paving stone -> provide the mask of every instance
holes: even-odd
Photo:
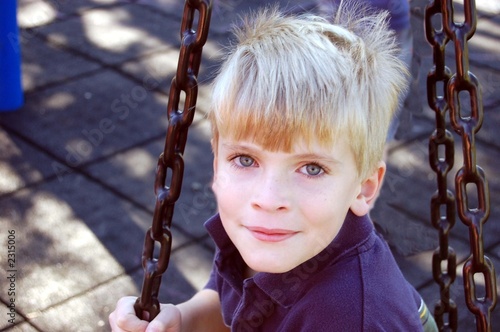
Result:
[[[220,10],[221,20],[228,22],[228,16],[222,16],[223,13],[234,17],[236,13],[245,12],[251,9],[259,8],[264,6],[268,6],[271,2],[264,0],[256,0],[251,3],[246,3],[242,0],[220,0],[212,2],[214,15]],[[166,13],[179,12],[181,15],[185,3],[174,0],[136,0],[137,4],[142,4],[154,7],[158,10],[162,10]],[[288,8],[299,7],[307,9],[312,8],[316,4],[315,0],[278,0],[272,2],[272,5],[278,4],[282,8]]]
[[[12,197],[0,200],[2,225],[7,229],[12,229],[16,231],[19,288],[24,291],[19,297],[19,307],[27,313],[41,310],[60,302],[100,283],[141,265],[140,259],[145,231],[149,225],[151,216],[118,199],[98,186],[77,175],[69,176],[62,182],[55,180],[29,190],[21,190]],[[181,234],[174,233],[174,249],[185,241]],[[6,281],[2,279],[0,284],[4,289]],[[6,240],[2,238],[3,248]]]
[[[63,81],[87,72],[96,70],[101,67],[99,64],[88,61],[83,58],[70,53],[56,46],[46,43],[40,43],[35,33],[29,33],[25,32],[20,35],[22,62],[22,76],[23,88],[25,92],[29,91],[50,83],[62,82]]]
[[[471,71],[477,75],[484,88],[488,80],[492,80],[497,92],[498,88],[496,73],[490,70],[492,69],[496,72],[500,69],[499,60],[498,44],[497,41],[500,33],[497,27],[500,22],[494,20],[489,17],[481,17],[481,11],[479,11],[479,16],[476,32],[473,37],[469,40],[469,59]],[[426,1],[412,1],[412,30],[414,41],[414,53],[417,54],[421,62],[421,68],[422,70],[420,74],[422,86],[425,86],[426,77],[428,72],[432,66],[432,49],[426,40],[423,29],[423,18]],[[454,45],[450,41],[446,47],[445,54],[447,55],[446,64],[450,69],[455,70]],[[455,13],[457,17],[457,21],[463,20],[463,6],[459,4],[455,3]],[[481,68],[486,68],[485,72],[480,74]],[[426,94],[425,90],[421,90],[425,99]],[[491,79],[487,76],[495,74]]]
[[[245,9],[245,1],[239,0],[221,0],[212,3],[213,5],[210,25],[210,29],[206,43],[203,49],[203,58],[201,63],[200,78],[204,78],[204,68],[208,68],[209,75],[208,80],[212,78],[211,74],[217,66],[220,59],[224,54],[224,47],[228,46],[230,39],[230,32],[232,24],[237,22],[240,10]],[[176,35],[180,35],[180,24],[182,20],[184,7],[185,2],[173,0],[137,0],[137,4],[145,6],[153,9],[171,17],[179,23],[175,29]],[[148,59],[149,64],[155,65],[160,60],[156,54],[153,59]],[[253,1],[253,5],[262,4],[262,1]],[[178,48],[174,48],[173,51],[178,53]],[[274,1],[275,4],[280,1]]]
[[[483,101],[484,117],[483,125],[477,137],[500,148],[500,138],[496,133],[496,127],[494,124],[500,120],[496,109],[500,103],[500,60],[498,55],[498,51],[491,50],[492,47],[496,47],[498,43],[484,40],[485,36],[489,36],[489,38],[497,39],[497,29],[492,28],[493,21],[489,20],[479,24],[477,35],[473,36],[470,43],[470,70],[477,78],[481,86],[481,97]],[[420,61],[418,78],[419,91],[422,100],[422,104],[424,108],[423,115],[433,120],[435,116],[433,111],[429,108],[427,101],[426,78],[433,65],[432,52],[430,45],[427,47],[415,47],[414,51],[417,55]],[[422,17],[412,16],[414,45],[428,45],[421,29]],[[446,49],[446,64],[450,69],[453,74],[455,71],[455,66],[454,49],[452,43],[448,43]],[[465,91],[460,94],[462,101],[462,114],[467,114],[470,110],[470,98]],[[438,86],[438,95],[443,93],[439,90],[443,88]],[[446,118],[449,119],[449,113]]]
[[[105,258],[110,256],[90,231],[72,217],[68,207],[63,203],[52,197],[41,193],[32,197],[22,193],[8,205],[2,200],[2,211],[6,209],[18,214],[18,219],[9,218],[3,211],[2,223],[10,229],[16,230],[17,240],[17,268],[18,286],[21,291],[17,300],[19,308],[28,314],[47,307],[75,295],[96,282],[103,281],[102,277],[109,278],[121,271],[121,267],[112,259],[103,264],[99,264],[97,257]],[[33,225],[27,225],[26,220],[32,218],[41,221]],[[5,282],[2,278],[1,284],[5,289]],[[24,204],[20,204],[19,200],[24,200]],[[17,208],[11,207],[17,203]],[[64,226],[59,225],[64,222]]]
[[[31,28],[49,23],[57,19],[57,11],[53,5],[55,1],[53,2],[41,0],[17,0],[17,18],[18,24],[21,29]]]
[[[213,257],[213,252],[195,243],[195,244],[185,247],[180,248],[173,253],[172,258],[175,265],[175,269],[179,271],[190,284],[194,290],[201,290],[206,284],[209,278],[212,267]],[[167,281],[165,289],[169,289]],[[193,296],[193,293],[185,295]]]
[[[213,174],[212,169],[213,158],[208,136],[209,132],[208,125],[204,122],[190,128],[188,139],[184,156],[185,163],[184,178],[181,194],[175,208],[173,224],[196,236],[201,236],[207,233],[202,224],[216,211],[216,207],[213,194],[210,188]],[[92,175],[129,197],[131,197],[142,205],[153,211],[155,202],[154,185],[155,173],[158,157],[164,148],[164,137],[144,146],[140,146],[117,155],[100,163],[89,165],[88,170]]]
[[[4,327],[0,325],[0,329],[2,329],[2,331],[17,332],[35,332],[40,331],[28,323],[22,323],[17,325],[11,326],[5,326],[6,330],[3,330]]]
[[[87,332],[110,331],[110,327],[108,321],[108,316],[114,308],[118,299],[128,294],[137,294],[139,291],[136,284],[140,281],[140,277],[138,273],[131,276],[126,275],[112,280],[96,287],[88,290],[83,293],[64,302],[51,307],[39,312],[35,312],[30,315],[30,322],[38,326],[45,331],[76,331]]]
[[[497,134],[495,124],[500,121],[497,109],[500,102],[500,71],[485,67],[480,67],[471,63],[470,71],[477,77],[481,87],[480,93],[483,103],[483,110],[484,114],[482,126],[480,130],[477,134],[477,139],[494,145],[500,148],[500,138]],[[432,66],[432,58],[425,56],[422,60],[420,71],[420,77],[425,78],[418,83],[420,86],[419,90],[422,96],[426,96],[426,84],[425,79],[427,73]],[[470,111],[470,96],[465,92],[461,92],[459,95],[462,100],[462,104],[461,113],[464,118]],[[434,121],[435,116],[434,111],[429,108],[427,104],[427,100],[425,100],[423,115]],[[452,61],[449,68],[454,72],[454,66]],[[445,116],[449,124],[450,112]],[[492,62],[499,63],[498,58]]]
[[[211,262],[209,252],[205,247],[199,245],[196,240],[189,240],[189,242],[184,242],[181,246],[177,245],[173,246],[168,266],[166,271],[162,276],[159,294],[159,301],[162,303],[172,303],[177,304],[187,300],[203,287],[208,279],[210,268],[206,262]],[[136,270],[132,273],[127,273],[133,278],[137,291],[132,289],[121,293],[119,297],[126,296],[140,296],[144,279],[144,273],[142,268]],[[191,270],[185,268],[187,262],[191,262],[196,259],[200,264]],[[176,240],[177,234],[174,230],[174,243],[180,242],[180,240]],[[185,255],[193,255],[193,257],[189,257]]]
[[[0,116],[0,123],[21,133],[57,155],[67,167],[77,167],[96,158],[109,154],[165,133],[167,120],[164,111],[167,101],[165,96],[149,91],[139,84],[134,83],[111,71],[103,71],[98,74],[72,81],[64,86],[54,87],[32,95],[26,101],[26,105],[18,112],[5,113]]]
[[[487,251],[487,255],[492,258],[494,258],[498,260],[500,260],[500,242],[499,242],[495,244],[494,244],[492,248],[491,249]],[[500,266],[497,266],[497,270],[499,270],[500,268]],[[500,287],[500,284],[498,284],[499,285]]]
[[[70,15],[80,13],[86,10],[101,6],[108,6],[116,4],[132,2],[128,0],[94,0],[90,1],[86,0],[18,0],[18,11],[17,15],[18,23],[20,28],[32,28],[45,25],[58,20],[66,18]]]
[[[177,304],[186,301],[192,297],[195,293],[203,288],[208,280],[211,271],[213,256],[213,251],[209,250],[194,240],[179,247],[173,249],[168,268],[162,277],[158,298],[161,303],[170,303]],[[143,278],[143,273],[141,270],[131,275],[139,291],[127,290],[119,296],[139,296],[142,288]]]
[[[129,275],[124,275],[93,288],[69,300],[51,307],[45,310],[30,314],[30,322],[47,331],[110,331],[108,316],[114,309],[119,298],[126,296],[140,296],[143,278],[142,269]],[[212,255],[206,250],[194,244],[173,252],[169,266],[162,278],[159,299],[161,303],[180,303],[187,300],[204,286],[208,279],[211,267]],[[58,319],[64,316],[64,320]]]
[[[422,219],[409,216],[390,205],[374,209],[371,215],[379,230],[385,239],[396,252],[404,256],[412,255],[423,251],[435,248],[438,244],[438,240],[437,231],[432,228],[429,223]]]
[[[139,59],[126,62],[121,66],[121,69],[137,78],[137,79],[146,83],[152,88],[160,88],[162,92],[168,95],[171,82],[176,73],[179,54],[179,50],[168,50],[168,51],[151,54],[143,57]]]
[[[137,4],[148,6],[154,8],[155,10],[163,12],[165,14],[173,15],[178,17],[179,23],[183,15],[184,3],[185,2],[173,0],[137,0]]]
[[[69,15],[80,14],[87,10],[89,10],[98,7],[102,7],[106,8],[110,6],[119,4],[128,3],[134,2],[136,0],[94,0],[90,1],[86,0],[44,0],[50,2],[51,6],[57,10],[60,16]]]
[[[486,64],[497,70],[500,70],[500,64],[498,63],[500,59],[500,47],[498,44],[498,40],[500,37],[499,24],[500,22],[489,19],[485,19],[483,15],[497,15],[500,7],[495,1],[490,3],[496,3],[496,13],[490,12],[482,11],[480,6],[478,6],[478,14],[480,15],[477,21],[476,31],[472,38],[469,40],[470,46],[470,57],[471,61],[477,61],[481,64]]]
[[[173,77],[175,76],[178,62],[179,49],[155,53],[126,62],[120,66],[120,70],[134,77],[138,81],[143,82],[143,86],[149,90],[158,89],[165,94],[169,95]],[[221,49],[222,46],[209,40],[203,50],[203,56],[198,77],[198,92],[195,119],[194,117],[194,124],[204,118],[210,106],[211,90],[210,83],[214,77],[219,65],[220,60],[222,56]],[[183,97],[183,93],[179,102],[179,109],[184,109]],[[167,110],[167,104],[165,104],[165,110]]]
[[[110,331],[108,316],[114,309],[119,298],[126,296],[139,296],[143,278],[142,271],[138,271],[129,276],[125,275],[112,280],[87,291],[63,303],[56,305],[45,310],[31,315],[31,322],[47,331],[78,331],[85,332]],[[185,301],[204,286],[200,281],[208,278],[210,270],[210,259],[206,250],[190,246],[174,253],[168,269],[162,278],[159,300],[163,303],[179,303]],[[188,264],[187,274],[178,268],[178,264],[182,264],[185,269]],[[64,320],[58,319],[64,316]],[[198,284],[193,287],[193,283]]]
[[[15,312],[11,312],[10,308],[6,307],[8,306],[2,302],[0,312],[2,319],[0,322],[0,331],[23,331],[22,327],[26,325],[24,319],[21,315],[21,312],[16,307]],[[1,277],[6,279],[6,275],[2,274]],[[37,331],[32,329],[29,331]],[[28,327],[32,327],[28,325]]]
[[[478,15],[481,17],[491,17],[489,16],[500,14],[500,3],[494,1],[484,0],[476,0],[476,7],[478,11]]]
[[[78,16],[34,29],[36,33],[40,33],[47,37],[51,42],[68,46],[109,64],[114,64],[159,50],[166,50],[180,46],[180,35],[168,33],[170,31],[178,31],[180,26],[177,20],[167,18],[160,14],[142,6],[131,4],[116,7],[91,9],[83,12]]]
[[[231,29],[234,24],[238,24],[240,19],[237,15],[244,15],[261,8],[271,5],[278,5],[281,10],[292,12],[298,12],[311,11],[316,5],[316,1],[290,0],[279,0],[275,1],[257,0],[251,2],[242,0],[222,0],[215,3],[212,16],[211,28],[214,33],[221,34],[227,33]]]
[[[40,181],[45,177],[54,174],[54,170],[50,167],[52,160],[47,155],[26,143],[24,141],[0,128],[0,195],[12,192],[25,186]]]
[[[415,242],[424,245],[426,243],[419,243],[418,236],[419,232],[407,232],[405,228],[395,223],[391,218],[394,214],[391,209],[408,213],[407,220],[412,219],[418,224],[417,220],[424,220],[423,225],[428,226],[430,222],[430,200],[437,187],[435,176],[428,163],[427,140],[422,140],[406,144],[392,150],[387,160],[388,170],[383,189],[372,214],[385,231],[392,230],[394,238],[398,238],[398,232],[402,231],[406,235],[401,234],[400,238],[410,239],[409,243]],[[488,148],[482,149],[477,148],[477,161],[486,172],[491,191],[491,215],[485,227],[488,227],[488,232],[485,236],[486,247],[493,244],[500,235],[499,222],[497,222],[499,216],[498,205],[499,176],[495,160],[500,156],[496,150]],[[454,176],[463,163],[462,161],[460,140],[456,140],[454,168],[450,172],[448,178],[448,187],[454,192],[455,181]],[[454,234],[468,241],[468,231],[459,219],[457,214]],[[399,248],[400,252],[405,253],[404,246]],[[426,233],[425,228],[421,228],[422,232]]]
[[[222,35],[227,34],[234,24],[239,21],[239,15],[244,15],[255,9],[277,4],[282,9],[295,12],[300,12],[313,9],[317,3],[313,0],[306,1],[302,0],[276,0],[271,2],[264,0],[255,0],[250,2],[242,0],[219,0],[213,2],[212,14],[210,26],[210,34]],[[184,2],[172,0],[137,0],[137,3],[154,8],[167,14],[178,16],[180,21],[182,17]]]
[[[496,166],[500,157],[500,150],[491,147],[483,142],[478,140],[476,143],[477,164],[484,170],[489,187],[490,205],[490,215],[484,227],[484,233],[485,247],[489,247],[498,241],[500,234],[500,196],[497,194],[500,193],[500,169]],[[463,160],[461,139],[456,138],[456,152],[455,165],[451,172],[453,181],[452,184],[454,187],[454,177],[459,168],[463,166]],[[469,208],[477,207],[476,188],[473,187],[469,193],[470,197]],[[465,229],[463,223],[459,220],[457,214],[457,223],[461,224],[459,229]],[[468,230],[461,231],[468,235]]]
[[[144,84],[152,89],[158,88],[164,93],[168,95],[170,90],[171,82],[176,73],[179,56],[179,50],[168,50],[168,51],[156,53],[124,63],[121,67],[122,70],[133,76],[138,80],[144,82]],[[217,68],[217,62],[221,55],[219,49],[207,45],[204,49],[203,56],[198,77],[199,86],[198,95],[197,110],[201,109],[206,111],[209,101],[210,91],[207,85],[212,79]]]
[[[439,246],[435,246],[432,250],[423,251],[413,255],[405,256],[393,251],[397,263],[407,280],[418,290],[426,287],[430,283],[434,283],[432,271],[432,259],[434,250]],[[465,260],[470,254],[470,249],[468,243],[462,239],[452,236],[449,240],[449,244],[453,249],[456,255],[456,262],[459,263]]]
[[[498,94],[499,84],[498,71],[492,69],[490,64],[498,63],[498,59],[491,57],[491,53],[476,53],[477,61],[471,57],[469,65],[469,69],[477,78],[482,88],[482,98],[485,109],[494,106],[498,101]],[[429,110],[424,112],[424,114],[430,114],[434,118],[433,111],[428,107],[427,98],[427,76],[433,66],[432,52],[430,48],[422,48],[418,51],[415,51],[419,59],[418,69],[419,85],[419,91],[422,102]],[[451,74],[455,73],[455,66],[454,51],[452,45],[448,44],[446,48],[446,65],[450,68]],[[437,86],[437,94],[442,95],[443,86]]]
[[[429,205],[430,198],[435,189],[432,185],[433,184],[425,152],[419,143],[412,144],[404,145],[390,152],[387,161],[388,169],[380,195],[374,208],[371,212],[371,216],[380,227],[382,233],[397,252],[403,255],[407,255],[436,247],[435,232],[429,222],[429,210],[421,208]]]

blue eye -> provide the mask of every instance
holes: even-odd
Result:
[[[306,174],[310,176],[317,176],[323,173],[324,171],[322,167],[316,164],[309,164],[304,166],[303,166],[301,170],[304,174]]]
[[[255,161],[254,159],[250,157],[245,155],[242,155],[237,157],[236,156],[235,160],[238,165],[244,167],[250,167],[254,165]]]

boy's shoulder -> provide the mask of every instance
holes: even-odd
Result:
[[[385,241],[374,233],[369,240],[352,252],[311,277],[301,290],[301,295],[291,310],[289,318],[294,320],[293,324],[302,324],[306,327],[316,324],[326,324],[317,328],[327,328],[330,323],[340,330],[364,330],[370,328],[393,326],[395,330],[420,331],[421,325],[418,314],[418,309],[421,302],[420,296],[404,277],[396,263]]]
[[[331,257],[331,261],[318,273],[311,272],[309,280],[302,286],[304,300],[309,300],[313,297],[320,297],[326,294],[337,294],[336,297],[349,297],[354,302],[378,301],[382,298],[391,301],[411,302],[417,309],[420,303],[418,297],[414,296],[414,289],[402,273],[389,247],[383,238],[373,230],[370,235],[357,245],[348,249],[337,257]]]

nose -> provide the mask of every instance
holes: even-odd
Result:
[[[286,174],[272,173],[267,174],[262,174],[260,179],[256,180],[251,201],[251,205],[253,209],[269,212],[281,212],[289,210],[291,205],[290,196],[291,198],[291,190],[290,185],[286,178]]]

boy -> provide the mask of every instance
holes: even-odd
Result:
[[[205,288],[188,301],[178,305],[163,305],[160,314],[149,324],[136,318],[133,309],[135,298],[127,297],[120,300],[115,311],[109,316],[113,331],[420,331],[433,322],[421,298],[402,276],[385,242],[376,234],[368,213],[378,193],[385,171],[382,156],[389,124],[401,91],[405,89],[407,70],[398,58],[394,40],[386,25],[386,13],[354,18],[351,11],[340,11],[336,20],[344,19],[345,23],[330,24],[316,16],[287,17],[269,8],[256,15],[237,31],[238,43],[226,60],[214,82],[210,118],[213,130],[214,172],[213,190],[217,199],[219,214],[207,221],[206,226],[217,246],[212,274]]]

